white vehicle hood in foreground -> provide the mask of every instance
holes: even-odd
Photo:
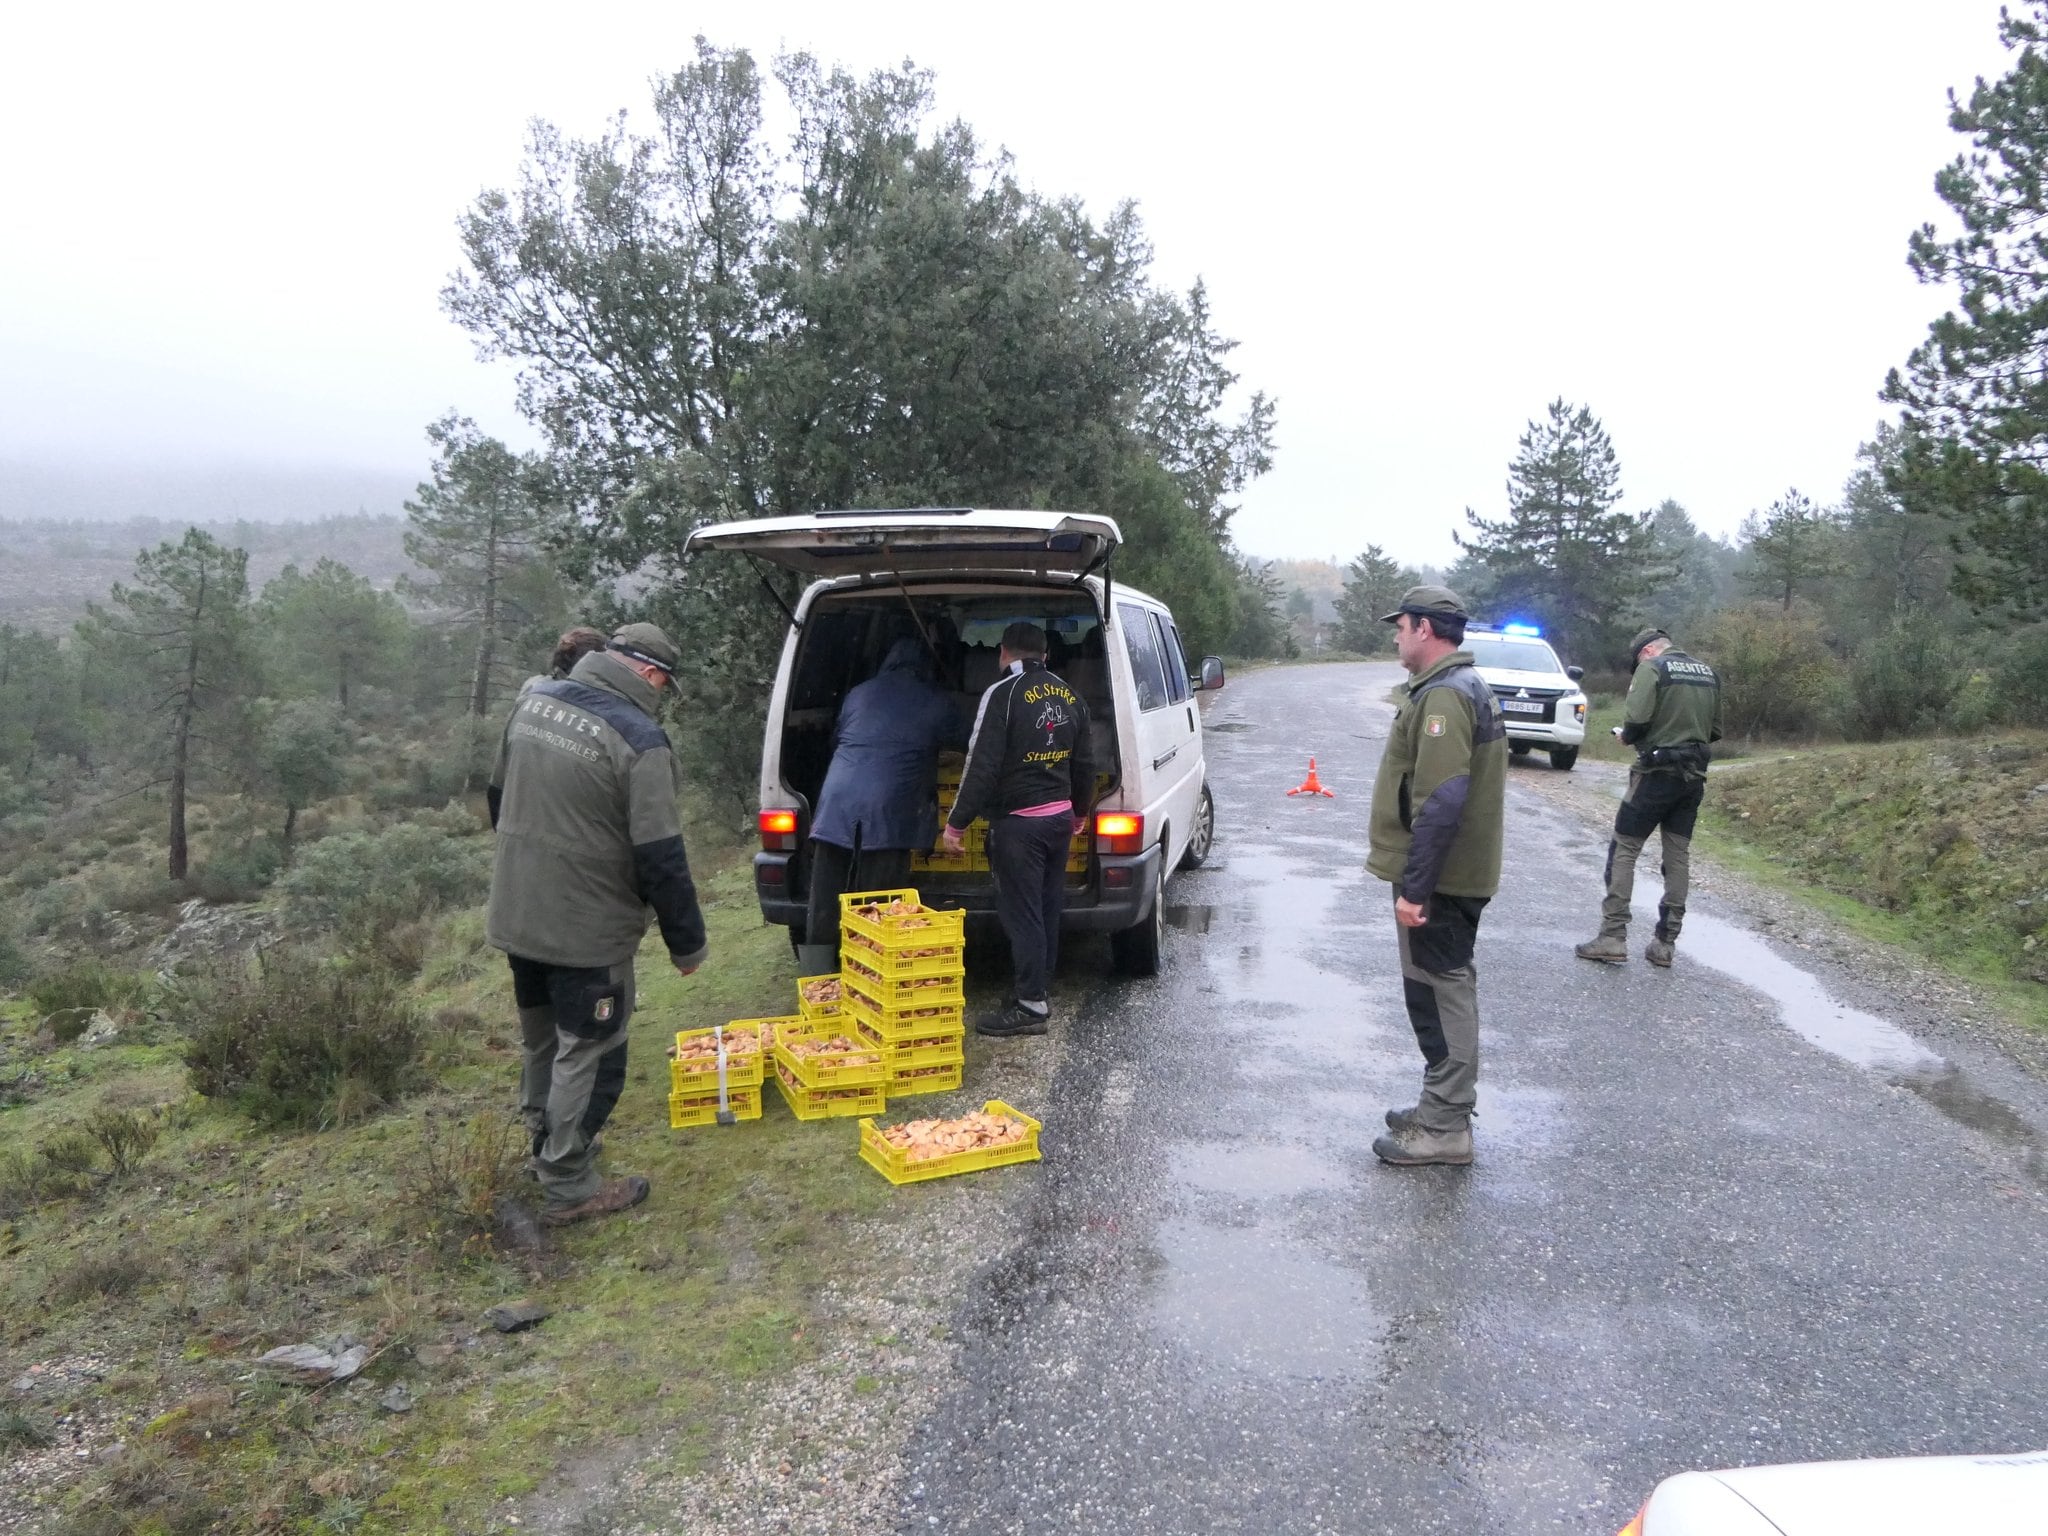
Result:
[[[1559,672],[1543,672],[1487,667],[1475,668],[1490,686],[1498,687],[1561,690],[1568,695],[1579,691],[1579,685],[1566,674]]]
[[[1682,1474],[1661,1482],[1649,1502],[1642,1527],[1643,1536],[1926,1536],[1933,1532],[2048,1531],[2048,1450],[2014,1455],[1882,1459],[1770,1466]]]

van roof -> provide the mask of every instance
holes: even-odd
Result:
[[[703,550],[737,551],[812,577],[922,573],[973,574],[1003,572],[1076,578],[1103,567],[1122,539],[1115,520],[1096,514],[1051,511],[956,508],[854,509],[700,525],[683,540],[685,556]]]

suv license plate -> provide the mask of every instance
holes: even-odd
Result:
[[[1542,714],[1545,707],[1541,702],[1520,700],[1502,700],[1499,705],[1504,712],[1528,714]]]

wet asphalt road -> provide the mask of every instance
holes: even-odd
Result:
[[[1269,670],[1234,681],[1208,720],[1220,835],[1210,868],[1175,878],[1169,965],[1155,983],[1100,982],[1061,1021],[1066,1056],[1044,1115],[1046,1156],[1025,1199],[1021,1230],[966,1303],[961,1384],[912,1441],[901,1531],[1191,1533],[1616,1531],[1661,1476],[1692,1467],[1851,1456],[2024,1450],[2048,1445],[2048,1092],[1987,1062],[1999,1099],[1883,1021],[1835,1006],[1815,981],[1702,903],[1675,970],[1594,968],[1570,953],[1595,925],[1603,833],[1531,792],[1530,765],[1511,773],[1508,871],[1481,930],[1482,1070],[1474,1168],[1386,1169],[1369,1152],[1384,1106],[1413,1102],[1420,1064],[1400,1001],[1388,888],[1361,870],[1366,811],[1398,669],[1360,665]],[[1286,799],[1313,751],[1336,800]],[[1637,948],[1655,897],[1639,885]]]

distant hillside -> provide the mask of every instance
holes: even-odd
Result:
[[[209,526],[225,521],[296,522],[355,515],[398,516],[426,470],[413,477],[387,471],[324,467],[287,468],[239,465],[96,464],[0,459],[0,519],[121,523],[137,518]]]
[[[0,621],[57,634],[83,615],[87,604],[104,598],[113,582],[131,579],[137,552],[182,537],[189,522],[138,518],[120,522],[0,520]],[[305,568],[324,556],[336,559],[384,589],[411,568],[402,549],[403,518],[387,515],[330,517],[306,522],[202,521],[197,525],[223,542],[248,550],[252,593],[294,561]]]

